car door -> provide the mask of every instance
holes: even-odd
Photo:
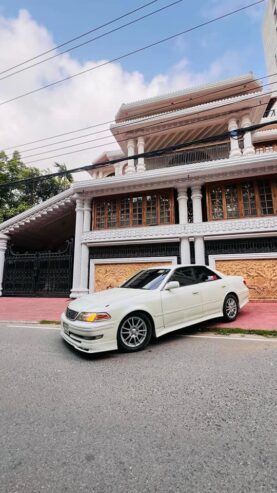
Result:
[[[203,309],[203,317],[210,318],[214,316],[218,316],[222,311],[224,300],[227,293],[227,283],[225,278],[221,278],[218,274],[211,270],[207,267],[203,266],[194,266],[193,268],[195,280],[195,287],[197,287],[201,293],[202,297]]]
[[[173,329],[180,328],[202,317],[202,301],[200,291],[196,285],[194,275],[191,267],[179,267],[181,268],[176,268],[168,282],[173,281],[177,281],[180,283],[180,287],[169,291],[165,290],[161,291],[161,295],[163,314],[165,329]]]

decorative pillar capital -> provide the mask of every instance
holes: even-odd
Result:
[[[252,142],[252,136],[251,131],[245,131],[243,138],[244,147],[243,150],[243,155],[254,155],[255,153],[255,149]],[[241,122],[241,127],[246,129],[251,126],[252,122],[249,114],[246,114],[242,117]]]
[[[134,151],[135,145],[135,140],[133,139],[129,139],[128,138],[127,145],[128,150],[132,151],[130,150]],[[129,156],[129,153],[128,154]]]
[[[238,124],[236,119],[235,118],[231,118],[228,122],[228,129],[230,132],[238,129]]]
[[[135,143],[134,139],[129,139],[127,142],[128,157],[134,155],[135,151]],[[130,159],[128,159],[128,163],[126,172],[129,173],[133,173],[135,172],[135,168],[134,159],[132,158]]]
[[[91,211],[91,207],[92,197],[90,196],[85,196],[84,201],[84,210],[87,211]]]
[[[192,194],[192,199],[202,199],[202,197],[201,184],[192,184],[191,188]]]
[[[188,196],[187,193],[187,189],[188,187],[184,185],[185,186],[178,186],[177,189],[178,194],[177,199],[178,200],[182,199],[182,198],[187,200]]]
[[[5,252],[7,247],[7,244],[9,240],[9,237],[5,235],[0,233],[0,250],[1,252]]]
[[[243,128],[247,128],[245,127],[251,126],[251,119],[249,114],[246,114],[242,117],[241,122],[241,127]]]
[[[234,134],[230,136],[230,158],[234,157],[238,157],[241,156],[241,152],[236,132],[235,132],[238,128],[238,124],[236,119],[235,118],[231,118],[228,123],[228,128],[229,132],[234,132]]]
[[[144,137],[140,136],[142,137],[138,137],[137,142],[138,145],[144,145],[145,141]]]

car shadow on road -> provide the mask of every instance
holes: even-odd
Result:
[[[180,337],[194,335],[200,332],[203,332],[207,330],[211,324],[221,321],[221,318],[217,318],[206,322],[192,325],[166,334],[158,338],[153,338],[146,350],[151,351],[151,349],[162,345],[171,341],[173,342]],[[81,359],[90,361],[109,360],[113,358],[122,357],[132,355],[138,353],[124,353],[117,350],[95,353],[89,353],[81,352],[75,349],[65,341],[61,339],[61,343],[63,347],[78,359]]]

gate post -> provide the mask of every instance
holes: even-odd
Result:
[[[8,236],[4,235],[0,233],[0,296],[2,296],[2,287],[4,271],[5,256],[6,248],[7,248]]]
[[[70,296],[71,298],[75,298],[79,296],[79,292],[81,277],[81,238],[83,231],[84,202],[83,197],[77,194],[73,197],[76,199],[76,208],[75,237],[74,251],[73,272],[73,285]]]

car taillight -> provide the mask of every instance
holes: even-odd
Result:
[[[243,279],[243,282],[246,287],[247,287],[247,283],[245,279]]]

